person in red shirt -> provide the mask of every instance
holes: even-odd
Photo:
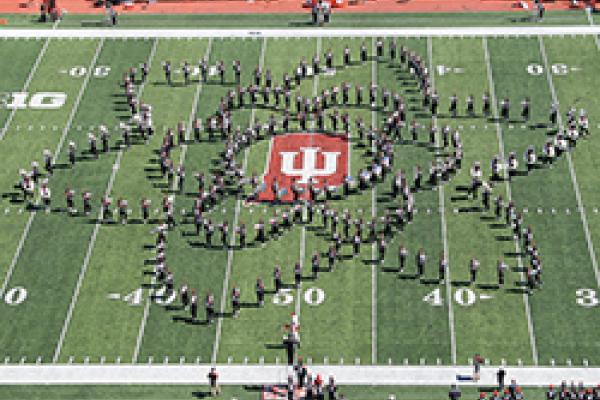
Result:
[[[210,387],[211,397],[217,396],[220,392],[220,388],[217,381],[218,379],[219,374],[217,372],[215,367],[212,367],[210,371],[207,375]]]

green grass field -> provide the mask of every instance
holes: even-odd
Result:
[[[72,399],[91,400],[98,400],[102,399],[111,400],[158,399],[190,399],[207,397],[208,388],[201,386],[163,386],[159,385],[145,386],[117,386],[103,385],[101,386],[46,386],[42,387],[20,386],[0,386],[0,398],[19,400],[23,399],[68,400]],[[348,399],[382,400],[393,394],[399,399],[416,400],[422,400],[447,399],[448,388],[442,387],[406,387],[391,386],[387,387],[365,386],[348,386],[339,388],[339,393],[345,395]],[[259,393],[251,387],[223,386],[221,398],[246,400],[259,398]],[[524,388],[523,392],[527,399],[540,400],[545,398],[544,390],[539,388]],[[474,399],[479,397],[477,388],[462,388],[463,398]]]
[[[219,310],[225,289],[224,312],[232,311],[228,296],[234,284],[240,287],[245,304],[238,320],[226,316],[218,325],[190,324],[180,321],[188,313],[178,308],[178,300],[168,306],[152,301],[148,259],[153,258],[151,224],[95,225],[100,199],[111,184],[111,198],[128,198],[133,220],[138,218],[141,197],[152,199],[152,218],[159,218],[161,198],[170,190],[157,175],[156,153],[166,127],[212,114],[227,91],[235,88],[230,65],[238,58],[243,66],[242,83],[249,84],[256,64],[271,69],[276,83],[301,60],[332,48],[337,72],[304,80],[293,92],[308,96],[346,81],[367,87],[371,81],[400,93],[409,105],[408,118],[427,126],[432,118],[422,107],[416,83],[407,70],[386,58],[342,68],[340,55],[347,44],[356,59],[362,40],[324,37],[315,39],[97,40],[51,39],[45,48],[45,40],[0,40],[0,92],[65,92],[66,104],[54,110],[23,108],[13,113],[0,107],[0,129],[11,118],[0,146],[0,189],[4,194],[0,210],[0,280],[5,286],[0,303],[0,362],[165,362],[275,363],[286,360],[281,346],[282,329],[294,311],[299,312],[302,337],[301,355],[315,363],[408,364],[466,364],[478,352],[493,364],[530,365],[600,364],[597,266],[588,247],[586,227],[592,247],[600,250],[599,177],[597,170],[600,77],[600,51],[593,37],[504,38],[398,38],[399,42],[422,56],[433,67],[435,84],[442,102],[438,124],[460,129],[465,155],[462,170],[440,189],[417,192],[415,222],[393,235],[383,265],[374,264],[371,245],[363,245],[359,257],[347,257],[333,270],[277,296],[269,294],[264,308],[255,308],[254,282],[260,275],[271,290],[274,264],[282,264],[285,283],[293,282],[293,264],[302,257],[307,272],[313,251],[325,251],[328,244],[317,217],[314,226],[296,226],[276,240],[243,250],[206,249],[190,234],[193,224],[181,224],[169,233],[168,264],[175,273],[176,288],[185,281],[203,297],[207,291],[214,293]],[[513,199],[533,228],[544,266],[543,287],[531,295],[522,294],[522,278],[509,229],[490,221],[486,213],[467,211],[479,202],[463,198],[460,188],[468,183],[471,163],[480,160],[487,177],[491,157],[503,150],[521,155],[530,144],[538,150],[554,130],[545,126],[554,89],[563,115],[570,105],[588,110],[592,134],[550,168],[538,169],[509,183]],[[111,128],[113,151],[57,170],[50,180],[55,207],[63,207],[65,187],[76,189],[76,207],[81,208],[80,192],[92,191],[94,210],[90,217],[69,217],[63,212],[33,214],[12,196],[20,168],[29,168],[32,160],[42,161],[42,149],[59,149],[57,163],[67,165],[66,143],[74,140],[80,152],[87,148],[87,133],[102,124]],[[152,106],[156,133],[148,144],[141,143],[120,151],[117,124],[129,114],[119,83],[124,71],[147,60],[152,65],[142,100]],[[193,172],[214,169],[224,142],[189,143],[184,154],[176,147],[172,159],[184,160],[188,175],[182,195],[176,194],[176,216],[191,212],[197,190]],[[227,73],[225,86],[214,75],[203,86],[196,76],[187,87],[176,73],[176,86],[165,85],[161,63],[168,59],[176,67],[185,60],[195,62],[206,54],[211,65],[223,59]],[[479,101],[492,81],[497,99],[510,97],[515,115],[524,96],[531,97],[532,117],[527,125],[519,120],[498,124],[481,116]],[[255,222],[270,216],[277,207],[261,203],[240,207],[235,196],[229,196],[209,214],[213,221],[244,221],[253,240]],[[381,216],[390,205],[390,178],[373,189],[331,203],[337,209]],[[396,143],[394,169],[405,169],[411,181],[414,164],[427,168],[436,155],[427,145],[427,130],[422,130],[418,143]],[[238,156],[247,159],[247,172],[263,173],[270,141],[264,139]],[[233,127],[267,119],[274,110],[257,107],[233,112]],[[381,125],[387,112],[354,106],[339,110]],[[350,171],[354,176],[369,160],[353,132]],[[429,259],[424,280],[413,279],[414,256],[419,248],[425,249]],[[504,257],[511,267],[505,288],[495,289],[497,259]],[[450,281],[437,282],[437,258],[446,249],[450,264]],[[477,285],[467,286],[469,258],[477,256],[482,266]],[[396,253],[400,243],[409,249],[408,271],[399,277]],[[476,118],[465,117],[464,100],[471,93],[477,99]],[[460,99],[459,118],[448,116],[448,98],[455,92]],[[12,398],[36,398],[27,388],[1,389]],[[101,390],[95,398],[136,398],[135,387],[132,395]],[[444,398],[446,389],[434,389],[411,398]],[[78,396],[77,388],[65,388],[44,398]],[[41,50],[45,50],[26,90],[22,89]],[[493,194],[505,194],[509,185],[497,184]],[[189,397],[189,387],[172,396]],[[232,396],[251,397],[231,389]],[[578,208],[577,190],[585,209]],[[371,53],[371,39],[365,39]]]

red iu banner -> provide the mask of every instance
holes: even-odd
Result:
[[[266,171],[263,177],[263,189],[258,196],[258,201],[273,201],[276,197],[274,190],[278,191],[280,200],[288,202],[294,200],[291,188],[293,183],[302,189],[304,193],[299,198],[308,199],[308,184],[311,180],[315,187],[322,189],[325,185],[334,186],[341,186],[348,171],[348,161],[349,141],[343,137],[334,137],[321,134],[289,134],[284,136],[277,136],[271,139],[270,152],[268,158]]]

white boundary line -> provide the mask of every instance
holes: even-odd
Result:
[[[567,151],[566,154],[571,178],[576,197],[578,209],[583,227],[589,253],[596,279],[597,286],[600,287],[600,276],[596,254],[590,232],[585,211],[583,204],[574,166],[570,151]],[[557,95],[551,74],[549,70],[548,60],[543,40],[540,35],[538,38],[541,53],[546,71],[547,80],[551,91],[553,102],[559,105]],[[565,129],[564,128],[561,112],[559,110],[558,117],[558,124],[561,129]]]
[[[154,289],[150,288],[144,307],[144,311],[139,328],[134,351],[132,358],[132,363],[136,363],[138,358],[145,331],[145,328],[150,311],[150,307],[152,300]],[[194,97],[189,119],[186,129],[186,140],[189,135],[194,116],[196,115],[199,98],[203,87],[203,83],[201,78],[198,83]],[[187,144],[183,144],[180,154],[179,166],[184,164],[187,151]],[[212,46],[212,38],[210,38],[205,52],[204,59],[208,60]],[[173,189],[179,185],[179,176],[173,184]],[[154,52],[158,39],[156,37],[155,45],[153,49]],[[152,284],[156,283],[154,276],[152,279]]]
[[[443,244],[443,252],[447,265],[445,273],[446,299],[448,306],[448,319],[450,335],[451,357],[452,364],[455,365],[457,356],[456,347],[456,335],[454,323],[453,303],[452,302],[450,272],[449,255],[446,218],[445,213],[445,202],[444,185],[440,184],[438,187],[439,201],[441,224],[441,233]],[[432,91],[435,87],[435,71],[433,65],[433,47],[432,38],[428,37],[427,41],[430,76]],[[432,117],[433,124],[437,127],[437,116]],[[436,138],[436,144],[439,148],[439,132]]]
[[[53,165],[55,163],[61,150],[67,135],[70,129],[84,92],[87,87],[91,73],[92,68],[95,64],[104,43],[104,38],[99,43],[91,62],[88,71],[72,109],[58,144],[55,149],[52,161]],[[19,259],[32,224],[38,210],[34,210],[30,215],[23,232],[12,260],[1,287],[0,288],[0,297],[3,296]]]
[[[228,251],[228,256],[226,269],[220,306],[220,311],[221,315],[224,313],[229,285],[229,280],[231,275],[234,252],[232,246]],[[222,330],[222,317],[218,317],[215,338],[211,360],[211,364],[216,364]],[[231,236],[231,244],[235,244],[235,230],[238,224],[241,207],[241,198],[238,198],[236,205],[233,226],[232,225],[233,232]],[[259,64],[260,69],[263,70],[267,44],[267,38],[264,38],[262,43]],[[242,171],[246,171],[247,167],[249,151],[250,147],[246,147],[244,154],[244,158],[242,167]],[[250,124],[252,126],[255,120],[257,107],[252,108]]]
[[[102,225],[99,219],[103,217],[100,210],[98,214],[98,220],[95,225],[92,235],[90,239],[84,260],[74,293],[68,311],[53,358],[53,363],[58,362],[62,348],[79,295],[87,269],[89,265],[99,230]],[[118,152],[114,163],[112,167],[112,172],[104,194],[105,198],[109,196],[112,190],[117,173],[119,169],[123,153],[122,147]],[[148,66],[152,63],[156,50],[158,39],[155,39],[148,59]],[[146,82],[143,82],[140,86],[138,92],[138,98],[141,98]]]
[[[377,364],[377,302],[378,295],[377,290],[377,274],[378,270],[375,261],[375,257],[377,253],[376,246],[377,237],[375,240],[372,245],[371,286],[371,362],[373,365]],[[371,54],[372,60],[372,70],[371,79],[373,84],[377,84],[377,72],[378,62],[376,57],[375,42],[375,37],[372,37],[372,44]],[[372,212],[372,218],[377,218],[376,189],[376,185],[374,185],[371,192]],[[377,111],[373,110],[371,113],[371,122],[373,129],[377,129],[378,124],[377,117]],[[374,142],[372,150],[373,152],[376,146]]]
[[[38,55],[22,88],[22,92],[27,92],[30,84],[44,56],[49,45],[51,39],[47,38]],[[18,109],[13,107],[6,121],[4,127],[0,131],[0,141],[3,140],[14,117]]]
[[[56,30],[34,29],[0,29],[0,38],[35,38],[42,37],[65,38],[116,38],[120,39],[135,38],[198,38],[221,37],[233,38],[272,37],[296,38],[301,37],[316,37],[320,36],[357,38],[382,36],[415,37],[419,38],[428,36],[441,37],[471,37],[510,36],[529,37],[539,35],[583,35],[600,34],[600,26],[579,25],[577,26],[538,26],[516,27],[443,27],[429,28],[425,27],[411,28],[376,28],[360,29],[356,28],[336,29],[305,28],[301,29],[260,29],[256,30],[246,29],[138,29],[64,29]]]
[[[486,65],[488,81],[492,104],[494,114],[498,144],[501,158],[505,160],[504,142],[502,128],[499,121],[496,93],[491,64],[490,55],[486,38],[482,38],[482,43]],[[523,302],[527,318],[529,338],[534,365],[538,366],[538,356],[535,333],[534,326],[527,294],[523,292]],[[515,251],[519,254],[517,258],[518,265],[521,270],[519,274],[522,280],[524,278],[523,267],[523,263],[521,255],[521,247],[518,239],[514,239]],[[505,184],[508,200],[512,202],[512,192],[509,180],[505,180]]]
[[[102,366],[78,365],[12,365],[0,367],[0,385],[74,385],[111,384],[115,385],[136,384],[152,385],[161,384],[179,385],[184,384],[207,385],[206,377],[211,367],[207,364],[191,365],[145,365],[107,364]],[[473,366],[397,366],[312,365],[308,366],[313,375],[320,374],[324,376],[333,375],[337,383],[343,385],[395,385],[448,386],[457,382],[457,375],[471,375]],[[550,383],[557,385],[562,381],[582,381],[589,385],[597,381],[600,368],[560,367],[505,367],[508,380],[516,379],[521,386],[536,386],[545,387]],[[234,365],[220,364],[216,366],[220,376],[219,383],[227,385],[266,384],[286,383],[289,369],[286,365]],[[483,366],[481,370],[481,379],[477,382],[459,382],[460,386],[497,386],[496,374],[498,370],[496,366]]]

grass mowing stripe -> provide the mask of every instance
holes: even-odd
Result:
[[[82,98],[92,73],[91,71],[97,60],[105,40],[103,38],[99,43],[93,58],[88,69],[88,73],[85,78],[73,107],[59,141],[54,152],[52,163],[55,164],[64,142],[79,107]],[[34,210],[31,214],[28,220],[6,275],[3,283],[0,289],[0,297],[3,296],[23,249],[25,241],[29,233],[33,221],[38,211]]]
[[[58,362],[66,334],[68,330],[75,306],[77,302],[85,274],[87,270],[96,241],[99,230],[101,226],[100,219],[103,218],[101,209],[99,211],[97,219],[84,259],[81,270],[72,299],[67,314],[53,358],[54,363]],[[112,191],[117,172],[118,172],[123,154],[123,147],[121,147],[118,152],[112,168],[112,172],[103,197],[109,197]],[[148,59],[147,64],[151,66],[156,50],[158,39],[155,39]],[[140,86],[137,94],[137,98],[141,98],[145,87],[146,82],[143,82]]]
[[[44,43],[39,53],[23,86],[22,92],[26,92],[36,72],[39,65],[45,54],[51,39],[47,38]],[[4,126],[0,132],[0,141],[4,139],[6,133],[13,119],[16,112],[17,112],[17,108],[13,108],[10,113],[6,121]]]
[[[452,191],[446,190],[446,204],[452,205],[454,212],[448,214],[447,222],[450,257],[453,261],[452,278],[456,339],[458,364],[466,363],[477,353],[497,364],[503,359],[509,364],[527,363],[530,358],[523,359],[523,354],[530,354],[531,345],[521,296],[513,294],[512,286],[506,290],[496,290],[497,275],[495,266],[498,260],[506,251],[514,251],[512,243],[500,240],[498,233],[485,221],[491,217],[481,206],[481,200],[468,195],[467,191],[471,184],[469,170],[475,162],[480,162],[485,175],[488,163],[498,152],[497,135],[493,128],[485,129],[487,125],[479,112],[470,118],[461,106],[455,119],[447,111],[440,114],[440,120],[460,131],[464,150],[463,167],[451,178]],[[456,94],[459,99],[463,99],[487,89],[486,69],[481,39],[445,39],[441,38],[438,46],[434,46],[436,65],[451,66],[452,70],[438,68],[437,90],[444,95]],[[469,267],[471,258],[479,260],[481,267],[477,274],[476,282],[471,282]],[[512,325],[511,338],[504,336],[502,327]],[[463,74],[455,73],[453,68],[462,68]],[[505,196],[503,188],[498,188],[501,195]]]
[[[151,299],[154,292],[152,287],[149,292],[148,296],[144,305],[144,311],[138,332],[136,343],[132,359],[132,363],[136,363],[138,359],[144,335],[146,324],[150,310]],[[186,129],[186,140],[191,130],[192,123],[197,111],[199,98],[204,86],[201,79],[200,79],[198,83],[194,97],[191,111],[189,115],[188,122]],[[187,144],[183,144],[180,155],[179,166],[184,164],[187,152]],[[210,54],[212,47],[213,40],[210,37],[204,56],[204,60],[209,60]],[[173,190],[180,184],[179,175],[173,185]],[[155,42],[152,51],[155,52],[157,40]],[[175,194],[173,197],[173,206],[175,203]],[[154,285],[155,279],[153,276],[152,282]]]
[[[490,89],[492,108],[496,127],[500,156],[502,160],[506,160],[504,146],[504,142],[501,124],[500,126],[496,92],[491,65],[487,39],[483,36],[482,43],[484,50],[484,54],[488,79],[488,84]],[[523,292],[523,301],[527,318],[528,328],[532,354],[534,365],[538,365],[538,355],[536,343],[535,332],[531,315],[530,307],[527,293]],[[525,278],[523,271],[524,270],[520,244],[518,238],[514,239],[515,250],[517,254],[517,261],[520,271],[520,276],[523,281]],[[505,180],[505,186],[507,194],[507,200],[512,203],[512,192],[509,180]]]
[[[303,270],[306,247],[306,224],[303,224],[301,228],[300,247],[300,257],[299,261],[301,270]],[[299,321],[301,308],[301,302],[302,280],[296,291],[296,297],[295,312]],[[318,94],[319,78],[319,74],[313,74],[313,81],[312,98],[316,97]],[[322,38],[320,35],[316,41],[316,54],[320,56],[322,49]],[[303,210],[303,220],[306,221],[308,214],[306,206]],[[350,158],[351,150],[348,153],[348,171],[350,171]],[[313,134],[315,131],[315,120],[311,121]],[[270,148],[266,156],[270,155]],[[311,140],[311,147],[312,145],[312,138]]]
[[[371,349],[371,364],[377,364],[377,267],[374,261],[371,266]],[[371,50],[373,58],[371,76],[372,84],[377,85],[377,64],[379,61],[375,54],[376,54],[375,37],[372,37]],[[376,186],[373,185],[371,193],[371,199],[372,217],[377,218]],[[371,111],[371,123],[375,130],[377,128],[377,112],[375,108]],[[372,259],[375,260],[377,251],[376,246],[376,240],[372,244]],[[376,145],[374,141],[372,149],[374,155],[376,152]]]
[[[233,259],[233,248],[229,248],[228,254],[226,270],[223,285],[222,295],[220,305],[220,312],[221,316],[218,320],[216,329],[215,340],[211,360],[212,364],[216,364],[221,337],[222,329],[222,315],[225,309],[226,299],[232,267]],[[235,243],[235,231],[238,224],[241,206],[241,197],[236,200],[234,219],[232,229],[233,233],[231,236],[231,243]],[[262,43],[259,61],[259,68],[262,72],[264,65],[267,43],[267,38],[265,37]],[[247,167],[250,148],[246,146],[244,153],[244,157],[242,169],[245,173]],[[253,107],[251,114],[249,126],[253,126],[256,116],[256,107]]]
[[[451,284],[449,256],[445,208],[445,202],[444,185],[442,182],[438,187],[438,197],[440,217],[441,227],[441,234],[443,245],[443,255],[447,264],[445,270],[446,299],[448,310],[448,316],[450,339],[451,361],[454,366],[456,363],[456,341],[454,323],[454,318],[451,291]],[[431,85],[431,90],[435,91],[435,72],[433,66],[433,42],[431,37],[427,37],[427,47],[429,66],[429,73]],[[439,130],[436,136],[436,145],[439,149],[440,144]],[[432,116],[432,123],[437,129],[437,116]]]
[[[576,197],[577,205],[584,231],[588,249],[595,275],[597,287],[600,287],[600,273],[598,267],[598,263],[587,220],[576,175],[575,168],[573,164],[571,154],[567,150],[566,154],[571,178]],[[542,36],[538,36],[540,51],[544,64],[547,79],[554,103],[558,104],[558,100],[552,77],[550,72],[548,60]],[[561,113],[559,111],[557,121],[561,130],[564,131],[564,126]]]

